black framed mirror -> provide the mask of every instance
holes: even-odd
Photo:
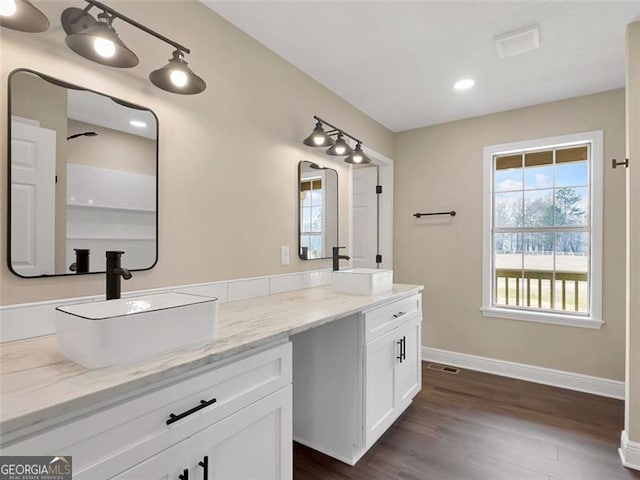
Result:
[[[23,278],[105,272],[105,250],[125,251],[122,262],[131,271],[151,269],[158,261],[158,121],[156,115],[149,109],[27,69],[17,69],[9,74],[8,125],[8,266],[13,273]]]
[[[298,165],[298,241],[299,259],[306,260],[332,258],[332,247],[338,246],[338,172],[334,169],[323,167],[310,161],[300,161]]]

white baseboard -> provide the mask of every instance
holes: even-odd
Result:
[[[625,467],[637,470],[640,470],[640,443],[631,441],[629,439],[626,431],[622,431],[621,436],[621,445],[619,449],[619,452],[622,463]]]
[[[422,360],[464,368],[497,375],[524,380],[537,383],[618,399],[625,399],[625,382],[608,379],[530,365],[483,357],[427,347],[422,347]]]

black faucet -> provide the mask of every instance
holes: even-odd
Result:
[[[89,265],[89,261],[90,249],[74,249],[76,257],[76,261],[69,266],[69,270],[78,273],[88,273],[90,268]]]
[[[346,260],[350,260],[350,257],[346,255],[340,255],[338,250],[343,249],[347,247],[337,246],[332,248],[333,256],[332,254],[333,266],[333,271],[338,271],[339,269],[339,260],[342,259]]]
[[[121,266],[121,256],[126,252],[120,251],[106,251],[106,300],[119,299],[121,296],[121,277],[128,281],[132,277],[131,273],[125,268]]]

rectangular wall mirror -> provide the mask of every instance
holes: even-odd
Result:
[[[298,167],[299,258],[303,260],[330,258],[332,254],[332,247],[338,246],[338,175],[337,170],[319,166],[318,164],[306,161],[300,161]]]
[[[146,108],[64,82],[31,70],[19,69],[9,75],[9,130],[8,261],[10,270],[20,277],[30,277],[105,272],[105,250],[123,250],[122,264],[130,270],[152,269],[157,260],[157,205],[158,123],[155,114]]]

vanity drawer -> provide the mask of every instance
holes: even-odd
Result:
[[[11,445],[2,450],[2,455],[73,455],[74,479],[108,477],[115,475],[124,469],[149,457],[291,383],[292,379],[291,343],[287,342],[255,354],[237,359],[227,359],[223,366],[197,370],[187,378],[126,400],[118,404]],[[181,417],[167,424],[172,414]],[[205,406],[201,404],[202,400],[209,403]]]
[[[381,336],[397,327],[411,316],[417,313],[421,315],[421,295],[417,294],[374,309],[363,312],[364,319],[365,339],[365,343],[369,343]]]

